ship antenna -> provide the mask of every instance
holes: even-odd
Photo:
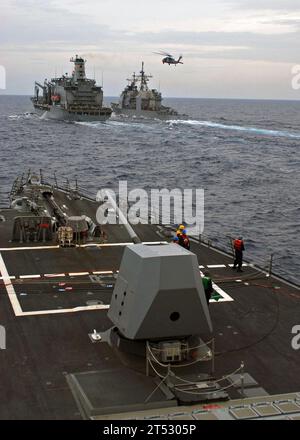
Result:
[[[142,62],[142,70],[141,70],[139,78],[141,82],[141,90],[148,90],[148,87],[147,82],[149,82],[149,78],[153,78],[152,77],[151,75],[146,75],[144,69],[144,62]]]

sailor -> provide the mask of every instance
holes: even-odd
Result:
[[[177,236],[182,234],[182,232],[185,228],[185,226],[181,224],[181,226],[180,224],[177,230],[176,233]]]
[[[182,232],[183,247],[188,250],[190,250],[190,241],[188,236],[187,233],[186,229],[183,229]]]
[[[179,244],[179,239],[176,235],[174,238],[173,236],[173,243],[175,244]]]
[[[234,269],[238,266],[237,272],[244,272],[242,271],[243,257],[243,252],[245,249],[243,239],[243,237],[239,236],[238,238],[233,241],[233,245],[235,253],[235,258],[233,268]]]
[[[214,292],[212,284],[212,281],[208,272],[205,272],[202,281],[205,293],[207,303],[209,306],[209,300],[210,300],[213,293]]]
[[[184,225],[180,225],[177,230],[176,232],[176,236],[178,240],[177,243],[178,244],[183,247],[184,247],[184,241],[183,239],[182,232],[184,229]]]

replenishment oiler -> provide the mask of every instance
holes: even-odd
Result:
[[[112,109],[116,115],[121,115],[125,117],[144,118],[171,119],[179,115],[174,109],[162,105],[162,95],[158,90],[149,88],[148,83],[152,76],[145,73],[144,68],[144,61],[142,64],[142,68],[139,75],[133,74],[132,78],[127,80],[129,83],[121,93],[118,103],[112,103]]]
[[[71,76],[65,74],[60,77],[54,78],[49,81],[46,78],[43,85],[36,81],[34,95],[31,100],[37,113],[44,118],[50,119],[79,122],[83,122],[106,121],[112,115],[112,110],[107,107],[103,107],[103,92],[102,87],[97,85],[95,79],[87,79],[85,71],[85,60],[77,55],[70,60],[74,65],[74,69]]]

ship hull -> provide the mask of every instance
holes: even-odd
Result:
[[[88,114],[85,112],[70,112],[57,106],[51,106],[47,107],[42,105],[34,105],[35,111],[38,115],[44,119],[48,119],[61,121],[76,122],[103,122],[107,120],[111,117],[112,110],[108,108],[103,108],[98,112],[94,112],[94,114]]]
[[[169,112],[165,111],[145,110],[140,110],[140,111],[133,109],[121,108],[117,105],[112,104],[112,108],[114,113],[119,116],[131,118],[150,119],[161,119],[166,120],[173,119],[179,116],[177,112]]]

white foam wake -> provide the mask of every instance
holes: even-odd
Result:
[[[142,129],[145,125],[141,123],[131,122],[125,122],[112,120],[109,120],[105,121],[95,121],[91,122],[85,121],[79,122],[75,122],[75,124],[94,128],[98,128],[105,129],[113,127],[142,127]]]
[[[291,138],[300,139],[300,134],[294,134],[289,132],[277,130],[273,130],[251,127],[247,127],[235,125],[228,125],[214,122],[210,121],[188,120],[169,120],[168,122],[171,126],[180,124],[184,125],[201,126],[213,128],[217,128],[227,130],[232,130],[264,135],[280,137],[287,137]]]

